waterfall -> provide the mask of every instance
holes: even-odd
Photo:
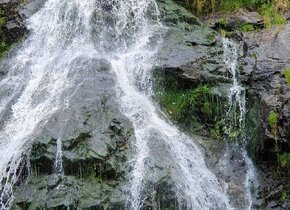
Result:
[[[256,170],[251,159],[249,157],[246,150],[247,143],[245,133],[245,123],[246,105],[245,88],[240,85],[239,78],[238,60],[239,54],[238,50],[240,46],[236,43],[225,38],[223,39],[224,53],[224,60],[227,66],[232,77],[232,85],[229,91],[228,97],[228,101],[229,107],[227,112],[226,121],[227,121],[226,132],[228,139],[233,142],[228,145],[224,156],[222,167],[226,167],[228,171],[228,164],[229,166],[231,157],[230,156],[231,153],[235,153],[239,154],[237,159],[241,159],[237,161],[244,161],[246,170],[243,183],[246,205],[242,208],[248,209],[252,209],[253,201],[253,197],[252,188],[255,188],[258,181],[257,180]],[[242,180],[235,180],[236,184]],[[230,169],[227,173],[231,173]]]
[[[0,106],[0,116],[3,123],[0,132],[0,181],[2,185],[0,189],[0,209],[10,209],[13,202],[13,190],[21,175],[21,168],[26,168],[30,166],[25,160],[33,140],[41,131],[50,117],[57,112],[63,116],[59,123],[59,133],[56,137],[55,172],[63,175],[62,156],[62,140],[65,129],[68,125],[66,111],[71,106],[70,99],[80,85],[79,79],[85,72],[75,71],[73,67],[77,58],[103,58],[109,61],[117,78],[118,101],[122,111],[134,125],[136,140],[133,145],[134,153],[127,185],[127,208],[135,210],[142,208],[149,197],[154,194],[154,184],[151,178],[158,174],[158,168],[163,168],[168,178],[172,183],[180,209],[230,209],[229,200],[223,188],[216,177],[207,167],[202,149],[195,140],[183,133],[163,116],[152,100],[151,78],[151,71],[154,65],[154,59],[162,40],[162,36],[165,29],[158,19],[159,13],[155,0],[47,0],[43,8],[28,20],[28,26],[30,30],[30,36],[19,48],[15,55],[2,63],[3,68],[8,68],[9,72],[0,82],[1,97]]]
[[[30,30],[30,35],[26,41],[20,46],[15,55],[8,59],[2,62],[1,67],[9,70],[7,74],[0,82],[0,118],[2,122],[0,133],[0,183],[2,184],[0,190],[0,210],[10,209],[13,201],[13,189],[15,184],[20,181],[21,168],[30,167],[22,159],[28,155],[31,144],[33,140],[41,131],[50,117],[58,111],[63,109],[63,105],[62,98],[66,97],[65,92],[69,92],[77,86],[77,72],[71,71],[70,65],[74,59],[80,56],[89,57],[97,57],[96,52],[91,41],[90,21],[95,5],[94,0],[78,1],[80,0],[48,0],[42,9],[26,21]],[[61,128],[63,122],[58,122]],[[59,146],[61,139],[58,139]],[[62,147],[59,147],[59,154]]]
[[[154,1],[136,0],[131,1],[131,7],[126,9],[135,8],[134,13],[135,20],[133,38],[137,41],[118,52],[114,53],[113,59],[110,59],[113,69],[117,75],[120,99],[119,103],[123,112],[130,120],[133,124],[136,137],[135,147],[136,149],[132,167],[129,187],[128,208],[137,210],[143,207],[144,203],[154,192],[149,190],[151,188],[150,175],[157,174],[156,170],[149,165],[150,163],[157,167],[161,163],[156,161],[166,156],[168,162],[162,162],[163,167],[167,169],[170,179],[176,187],[176,194],[180,209],[225,209],[230,208],[227,197],[214,174],[207,168],[202,151],[198,144],[192,139],[181,132],[172,124],[164,119],[160,115],[160,111],[156,108],[151,100],[152,91],[150,81],[151,70],[154,63],[154,57],[158,50],[158,45],[161,40],[160,33],[162,27],[158,19],[158,10]],[[121,19],[121,23],[116,22],[116,26],[121,25],[128,21],[125,25],[130,24],[131,18],[131,14],[124,13]],[[127,29],[122,27],[123,32],[118,30],[119,34],[125,33]],[[162,153],[162,157],[158,157],[158,152]]]

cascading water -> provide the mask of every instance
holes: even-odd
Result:
[[[90,19],[94,6],[94,0],[80,1],[76,0],[72,1],[66,0],[49,0],[42,9],[28,20],[28,26],[32,33],[13,57],[5,61],[2,67],[9,69],[8,73],[0,82],[1,95],[0,110],[1,121],[5,121],[0,131],[0,137],[1,141],[0,148],[0,183],[2,184],[0,190],[0,210],[10,209],[13,201],[13,187],[19,180],[23,158],[29,151],[31,141],[36,137],[52,114],[62,109],[62,105],[61,101],[64,91],[74,87],[74,80],[76,80],[74,72],[70,72],[69,64],[78,56],[95,57],[95,51],[93,45],[90,40]]]
[[[6,61],[3,65],[9,68],[9,72],[0,82],[1,89],[0,114],[1,120],[5,121],[0,131],[0,184],[0,209],[10,209],[13,201],[13,187],[19,180],[21,169],[30,165],[22,160],[28,155],[31,142],[40,132],[49,118],[56,112],[61,113],[62,119],[59,123],[59,133],[57,137],[57,150],[55,156],[55,172],[63,175],[62,156],[62,140],[65,129],[68,124],[66,110],[70,108],[70,99],[79,86],[78,79],[85,72],[74,72],[72,66],[77,58],[103,58],[109,61],[117,77],[119,102],[123,113],[130,119],[134,126],[136,139],[134,146],[135,151],[128,185],[127,204],[127,209],[139,210],[154,192],[154,183],[149,179],[158,174],[158,167],[162,167],[167,171],[166,175],[174,187],[175,195],[180,209],[230,209],[228,198],[214,174],[208,169],[204,160],[202,149],[195,141],[181,132],[172,124],[168,122],[151,100],[152,92],[150,81],[150,71],[154,64],[154,57],[162,40],[163,27],[158,19],[158,9],[155,0],[48,0],[42,9],[28,20],[28,25],[32,33],[19,49],[16,55]],[[231,98],[240,94],[234,85]],[[245,101],[238,101],[239,107]],[[231,107],[237,106],[233,103]]]
[[[245,202],[243,209],[252,209],[253,201],[253,196],[252,189],[255,188],[258,181],[257,180],[255,168],[252,162],[247,153],[246,148],[247,144],[245,134],[245,123],[246,105],[245,88],[241,86],[239,82],[238,60],[239,52],[238,54],[239,45],[233,42],[228,39],[224,38],[223,40],[224,50],[224,60],[228,67],[232,78],[232,86],[229,91],[228,99],[229,107],[226,118],[227,124],[226,129],[226,133],[232,143],[227,144],[226,153],[225,151],[224,157],[221,161],[222,163],[222,167],[225,171],[229,170],[230,159],[235,159],[230,153],[234,153],[238,154],[236,162],[241,162],[237,164],[244,163],[246,170],[245,175],[241,177],[245,180],[243,182],[244,192],[241,194],[244,194],[246,198],[244,198]],[[239,177],[234,184],[238,185],[241,181]],[[231,170],[225,173],[231,173]],[[232,192],[227,192],[230,194]]]
[[[150,71],[152,68],[154,56],[157,51],[158,41],[158,35],[162,29],[158,19],[158,10],[154,1],[137,0],[131,2],[131,8],[139,8],[134,10],[134,27],[133,36],[136,41],[131,46],[124,48],[120,51],[115,53],[111,61],[113,69],[117,75],[120,92],[120,105],[124,113],[132,122],[135,129],[136,141],[135,145],[136,149],[131,176],[130,189],[130,196],[128,199],[128,208],[136,210],[141,208],[146,200],[153,192],[146,192],[146,188],[150,186],[148,179],[149,173],[154,173],[154,169],[148,167],[147,162],[154,162],[156,146],[168,159],[169,163],[165,164],[167,168],[170,178],[176,187],[176,194],[179,204],[179,209],[224,209],[229,208],[227,197],[224,193],[222,188],[214,175],[206,166],[201,149],[194,141],[182,133],[173,125],[160,117],[150,98],[152,92],[150,88]],[[115,26],[124,25],[130,25],[131,17],[130,13],[122,14],[121,23],[117,22]],[[122,27],[123,32],[117,31],[121,34],[127,31],[126,27]],[[158,140],[163,147],[158,148]],[[151,39],[156,40],[157,38],[157,43],[151,41]],[[126,10],[130,10],[129,6]]]

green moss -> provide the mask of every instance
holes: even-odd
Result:
[[[285,201],[289,201],[290,199],[290,193],[286,191],[284,191],[281,193],[281,197],[280,200]]]
[[[6,44],[3,40],[1,43],[0,41],[0,58],[4,56],[9,52],[12,47],[12,45],[10,45]]]
[[[284,72],[284,76],[286,80],[289,87],[290,87],[290,69],[285,69]]]
[[[3,34],[2,29],[0,29],[0,54],[0,58],[6,55],[9,50],[10,50],[12,46],[7,44],[5,41],[5,36]],[[6,15],[4,10],[2,9],[0,9],[0,28],[6,23]]]
[[[278,170],[280,175],[289,177],[290,175],[290,153],[286,153],[288,152],[282,154],[278,154],[278,162],[279,166]],[[290,199],[289,193],[287,196],[282,196],[285,198],[281,200],[284,200],[287,198]]]
[[[244,32],[248,32],[255,31],[255,27],[251,24],[249,23],[245,23],[247,24],[242,24],[242,27],[241,25],[240,30]]]
[[[278,115],[275,111],[271,111],[268,117],[268,121],[269,123],[271,128],[273,129],[277,127],[278,119]]]
[[[193,107],[199,105],[197,106],[203,105],[204,110],[208,112],[209,114],[209,105],[204,105],[204,101],[203,103],[200,99],[205,97],[204,96],[208,93],[210,89],[207,85],[203,85],[196,88],[184,90],[174,90],[176,89],[166,91],[160,94],[159,98],[161,106],[165,108],[165,109],[171,116],[174,120],[179,121],[180,121],[185,118],[189,110],[195,108]]]
[[[228,19],[224,17],[222,17],[219,21],[219,22],[222,26],[226,26],[228,23]]]
[[[279,165],[283,168],[290,168],[290,153],[285,153],[279,156]]]
[[[240,8],[246,7],[259,12],[263,18],[265,28],[269,28],[273,25],[279,25],[284,24],[287,22],[284,16],[283,17],[283,12],[288,11],[290,6],[290,1],[288,2],[283,1],[279,0],[219,0],[221,1],[213,0],[209,1],[203,0],[181,0],[186,3],[186,7],[196,15],[202,15],[207,14],[218,11],[223,13],[227,12],[231,12],[239,9]],[[255,29],[251,26],[247,25],[242,27],[242,31],[252,31]],[[220,21],[222,26],[226,19],[222,18],[224,19]]]
[[[0,26],[3,26],[6,22],[5,11],[2,9],[0,9]]]

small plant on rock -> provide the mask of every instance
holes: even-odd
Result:
[[[284,72],[284,76],[286,80],[289,87],[290,87],[290,69],[285,69]]]
[[[275,111],[271,111],[268,117],[268,121],[272,131],[272,135],[273,133],[276,137],[277,131],[278,115]]]

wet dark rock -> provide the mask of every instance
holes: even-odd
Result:
[[[13,1],[6,0],[8,1],[4,1],[0,2],[0,8],[5,18],[5,22],[1,25],[1,40],[5,42],[5,43],[12,44],[16,42],[21,38],[24,36],[26,30],[25,27],[23,20],[19,15],[17,8],[21,5],[20,1]]]
[[[245,33],[243,38],[248,47],[244,61],[243,70],[246,76],[243,82],[248,84],[251,90],[257,94],[257,100],[261,101],[256,111],[260,113],[261,119],[260,125],[261,125],[262,134],[260,138],[256,140],[256,145],[257,157],[263,161],[268,155],[275,156],[275,145],[277,144],[281,152],[290,152],[290,121],[288,113],[290,106],[290,89],[284,76],[284,71],[290,67],[290,35],[290,25],[289,23],[281,28],[277,27],[270,30],[262,30],[261,32],[249,33]],[[274,132],[269,122],[268,118],[271,111],[276,113],[278,121]]]
[[[259,13],[255,11],[251,11],[245,8],[239,8],[241,9],[235,11],[224,14],[225,13],[220,13],[216,14],[206,17],[203,18],[203,22],[205,22],[212,28],[216,30],[223,29],[227,31],[243,30],[243,26],[247,25],[252,27],[252,29],[257,29],[264,28],[264,25],[262,17]]]
[[[47,0],[28,0],[25,4],[25,5],[21,7],[19,11],[19,15],[24,19],[28,18],[34,14],[36,12],[43,6],[46,1]]]
[[[227,75],[227,71],[223,59],[223,52],[221,40],[217,32],[203,25],[201,25],[199,21],[190,24],[176,11],[176,7],[181,7],[171,1],[168,2],[159,6],[163,17],[164,24],[168,26],[160,52],[158,54],[158,66],[167,73],[177,78],[183,82],[191,83],[191,85],[208,84],[218,85],[220,83],[224,83],[226,84],[231,82]],[[174,15],[175,13],[175,21],[169,21],[166,17]],[[182,14],[185,14],[194,18],[194,16],[186,11],[182,11]]]
[[[176,11],[180,6],[172,1],[166,1],[166,3],[159,5],[163,19],[162,20],[167,27],[161,47],[157,56],[157,65],[155,70],[157,79],[162,78],[171,82],[173,86],[177,86],[182,90],[186,90],[205,85],[209,86],[211,90],[208,96],[209,100],[205,101],[211,106],[216,107],[222,106],[221,110],[227,110],[224,107],[227,100],[227,91],[230,87],[232,82],[229,76],[229,72],[224,62],[222,41],[217,32],[208,27],[197,22],[194,24],[190,24],[181,16]],[[210,121],[212,121],[212,116],[206,119],[205,114],[200,112],[188,114],[188,121],[193,122],[188,127],[194,131],[199,130],[199,134],[207,137],[211,135],[211,128],[215,126]],[[174,22],[168,22],[167,15],[171,16],[175,14]],[[201,118],[196,123],[191,118],[193,114],[196,118]],[[182,13],[195,17],[186,11]],[[222,117],[222,112],[218,114]],[[203,98],[208,97],[204,95]]]
[[[290,98],[290,89],[284,77],[284,70],[290,67],[290,53],[289,42],[290,27],[289,22],[287,25],[270,30],[264,29],[260,31],[243,33],[241,32],[232,34],[232,38],[240,43],[240,66],[241,80],[247,91],[247,99],[246,130],[249,144],[247,148],[254,159],[259,160],[267,161],[275,165],[279,165],[275,151],[276,140],[281,152],[290,152],[290,124],[289,120]],[[223,50],[221,41],[218,34],[209,28],[200,25],[200,24],[190,25],[179,17],[178,12],[175,18],[171,17],[169,23],[167,19],[163,18],[164,24],[168,26],[160,52],[157,57],[158,62],[156,71],[163,72],[163,78],[169,78],[174,77],[179,87],[185,89],[195,87],[201,84],[209,84],[212,88],[213,96],[218,97],[220,101],[227,101],[226,95],[231,84],[230,74],[225,67],[223,59]],[[241,10],[232,14],[235,18],[229,15],[227,19],[234,22],[227,22],[226,26],[230,30],[235,30],[245,24],[251,24],[255,29],[264,27],[261,17],[257,13],[244,10]],[[235,186],[243,176],[245,161],[232,161],[241,159],[234,157],[231,161],[233,172],[237,179],[233,176],[219,176],[224,180],[232,185],[231,190],[234,197],[240,194],[240,189]],[[274,135],[268,119],[269,115],[272,110],[278,114],[277,133]],[[163,9],[161,4],[161,14],[174,14],[175,6],[168,6]],[[210,20],[212,28],[218,29],[222,17],[215,17]],[[260,208],[271,201],[265,201],[266,194],[260,199],[253,204]],[[212,160],[210,164],[213,169],[217,165],[217,160],[222,157],[216,157],[216,161]],[[246,205],[237,199],[235,205]],[[209,152],[211,159],[216,155]],[[272,200],[279,200],[280,194]],[[265,183],[261,182],[261,188],[263,188]],[[272,176],[273,180],[280,180]],[[286,185],[283,191],[287,191]],[[216,172],[220,169],[214,169]],[[204,135],[208,135],[207,131]],[[287,201],[283,204],[287,205]],[[226,106],[223,106],[226,111]]]
[[[25,24],[25,20],[31,16],[44,5],[45,1],[46,0],[28,0],[24,1],[16,0],[1,0],[0,3],[0,10],[4,13],[1,15],[5,18],[5,22],[1,26],[0,31],[1,36],[1,40],[10,45],[15,43],[19,41],[28,31]]]
[[[131,169],[128,162],[134,140],[134,134],[133,127],[126,117],[120,112],[115,93],[115,78],[110,69],[110,64],[104,59],[79,57],[72,64],[69,79],[74,85],[61,96],[69,101],[67,108],[58,111],[47,121],[33,141],[30,156],[31,174],[27,182],[18,187],[15,194],[15,204],[13,209],[74,209],[108,209],[117,210],[126,209],[126,200],[122,186],[126,182]],[[248,86],[249,97],[251,97],[248,116],[249,126],[248,131],[251,135],[250,146],[254,155],[266,156],[270,159],[274,158],[273,151],[275,137],[282,144],[286,152],[289,145],[289,108],[289,89],[283,76],[283,69],[289,67],[290,49],[284,46],[289,46],[289,23],[282,31],[276,34],[264,31],[253,34],[236,34],[239,41],[244,40],[246,44],[240,48],[244,58],[241,78],[244,84]],[[212,88],[212,96],[217,97],[222,103],[227,100],[227,91],[231,84],[223,58],[222,42],[217,32],[203,25],[197,18],[173,1],[169,0],[158,0],[162,20],[167,29],[161,49],[157,56],[156,71],[163,71],[165,76],[173,76],[184,89],[208,83]],[[144,209],[157,209],[159,203],[162,209],[176,208],[175,191],[171,180],[169,180],[168,161],[165,150],[167,145],[155,135],[152,129],[152,140],[148,144],[151,153],[146,163],[148,173],[144,179]],[[236,206],[246,206],[242,197],[243,189],[239,186],[240,182],[245,175],[245,163],[239,150],[233,147],[229,154],[227,168],[220,168],[220,162],[223,154],[224,143],[205,138],[195,137],[205,147],[208,166],[215,172],[222,183],[228,183],[230,195],[236,199],[231,202]],[[22,20],[32,15],[42,5],[44,1],[31,0],[6,22],[7,37],[13,42],[24,34],[25,28]],[[266,191],[263,184],[262,190],[254,189],[262,192],[258,201],[253,205],[271,208],[287,208],[287,202],[281,203],[277,201],[285,187],[271,188]],[[54,165],[56,156],[58,137],[62,140],[64,176],[55,173]],[[273,109],[279,113],[278,136],[273,135],[267,122],[268,114]],[[246,23],[250,23],[258,27],[261,23],[259,18],[252,14],[248,16],[242,13],[240,17]],[[20,1],[0,1],[7,9],[14,8]],[[109,12],[110,7],[104,3],[104,10]],[[14,37],[10,33],[14,30],[18,30]],[[261,101],[257,106],[255,101]],[[210,132],[205,131],[205,136]],[[155,194],[151,195],[152,190]]]
[[[72,64],[69,79],[77,84],[63,93],[63,98],[66,98],[68,104],[66,109],[56,111],[54,115],[50,118],[40,130],[38,137],[33,141],[30,159],[32,171],[31,175],[27,183],[17,189],[15,201],[15,205],[20,207],[24,204],[30,208],[46,208],[51,209],[56,208],[60,209],[70,207],[71,209],[78,208],[89,208],[98,207],[108,209],[125,209],[117,206],[124,206],[125,198],[120,195],[119,187],[121,183],[125,181],[128,170],[129,143],[134,142],[134,133],[131,123],[123,115],[119,110],[117,102],[115,100],[115,78],[107,61],[103,59],[91,59],[79,57]],[[54,166],[57,149],[57,140],[59,137],[62,141],[63,165],[65,176],[55,174]],[[78,73],[82,70],[82,74]]]

